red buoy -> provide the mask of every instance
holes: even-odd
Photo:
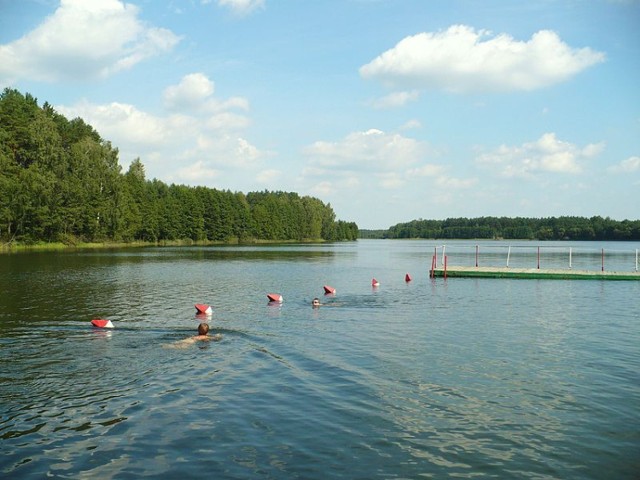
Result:
[[[333,287],[326,285],[323,286],[325,294],[334,294],[336,293],[336,289]]]
[[[194,304],[198,314],[199,313],[209,315],[213,314],[212,313],[212,309],[210,305],[204,304]]]
[[[282,303],[283,301],[283,296],[279,294],[271,293],[269,294],[267,294],[267,296],[270,302],[275,302]]]
[[[110,320],[102,319],[92,319],[91,322],[92,325],[97,328],[114,328],[114,326]]]
[[[372,286],[375,287],[379,286],[380,285],[379,281],[377,281],[374,277],[372,280]]]
[[[412,279],[410,275],[409,274],[408,272],[405,276],[405,282],[410,282]]]

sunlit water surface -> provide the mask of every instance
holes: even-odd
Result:
[[[166,248],[0,255],[0,476],[7,478],[281,478],[321,479],[438,478],[635,479],[640,469],[640,282],[427,278],[433,246],[421,241],[362,241],[344,244],[247,247]],[[194,333],[200,319],[195,316],[195,302],[213,305],[212,330],[224,336],[220,342],[202,342],[180,349],[169,347]],[[89,321],[96,317],[110,318],[116,327],[112,332],[91,328]],[[282,305],[268,305],[266,293],[282,293]],[[336,296],[323,297],[323,284],[337,288]],[[317,295],[326,304],[314,310],[309,303]],[[371,287],[373,276],[382,284]],[[414,281],[404,282],[408,271]]]

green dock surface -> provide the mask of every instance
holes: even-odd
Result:
[[[534,279],[580,279],[603,280],[635,280],[640,281],[640,272],[636,271],[603,271],[559,269],[551,269],[495,267],[473,267],[447,266],[446,273],[446,277],[503,278]],[[441,267],[435,269],[433,273],[437,277],[445,277],[445,270]]]

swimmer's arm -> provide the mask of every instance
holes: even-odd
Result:
[[[213,335],[199,335],[177,341],[171,344],[165,344],[164,347],[167,348],[174,348],[178,349],[181,348],[185,348],[199,341],[218,341],[222,339],[222,334],[215,334]]]
[[[195,343],[196,340],[192,338],[188,338],[181,340],[177,341],[170,344],[163,344],[164,349],[165,348],[169,348],[176,349],[185,348],[190,345],[194,343]]]

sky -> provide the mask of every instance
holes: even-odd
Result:
[[[640,0],[19,0],[0,0],[0,88],[15,88],[53,106],[69,119],[80,116],[118,149],[123,172],[139,157],[150,180],[236,191],[286,191],[316,197],[331,205],[338,219],[356,222],[361,229],[381,229],[416,219],[495,216],[522,217],[601,216],[619,220],[640,218]]]

